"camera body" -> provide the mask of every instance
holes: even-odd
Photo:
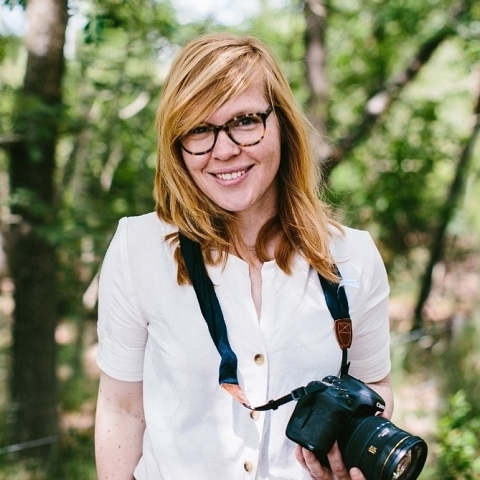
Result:
[[[367,480],[415,480],[420,475],[426,460],[428,448],[424,440],[401,429],[388,420],[375,414],[385,411],[385,403],[381,396],[361,381],[349,375],[345,375],[340,378],[333,376],[327,376],[320,382],[312,382],[306,387],[292,392],[292,396],[298,401],[287,426],[286,433],[288,438],[313,452],[324,466],[329,467],[328,454],[336,440],[344,462],[348,469],[358,466]]]
[[[341,378],[333,376],[327,376],[320,382],[312,382],[308,385],[317,384],[318,390],[313,394],[307,395],[299,400],[287,426],[286,433],[288,438],[315,453],[317,457],[324,465],[328,465],[327,454],[331,449],[341,433],[353,417],[358,416],[374,415],[379,412],[383,412],[385,408],[385,403],[381,396],[361,381],[350,375],[346,375]]]

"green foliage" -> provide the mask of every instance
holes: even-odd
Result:
[[[62,310],[70,313],[74,304],[79,314],[83,308],[78,303],[79,292],[86,288],[95,273],[120,217],[151,211],[153,207],[152,191],[156,148],[154,121],[163,75],[163,66],[174,48],[173,37],[177,31],[177,24],[169,2],[88,2],[87,21],[83,32],[77,32],[75,57],[68,62],[68,73],[65,79],[65,102],[68,106],[63,127],[63,138],[59,146],[59,161],[57,179],[62,194],[60,212],[63,240],[59,253],[62,279],[73,287],[63,291]],[[91,252],[93,257],[87,266],[81,261],[84,238],[93,241]],[[90,271],[79,278],[78,271]]]
[[[339,205],[347,224],[370,230],[378,242],[392,278],[401,274],[405,267],[421,270],[425,256],[417,253],[428,248],[442,220],[446,195],[453,179],[463,143],[470,133],[469,125],[464,119],[472,114],[473,102],[469,80],[471,76],[470,50],[478,52],[478,42],[470,41],[476,30],[475,13],[465,14],[456,24],[450,20],[452,2],[374,2],[339,2],[329,17],[329,34],[328,41],[330,89],[330,137],[340,138],[357,124],[368,99],[392,78],[398,78],[422,43],[436,35],[444,27],[449,34],[415,80],[405,88],[364,141],[358,145],[334,171],[331,177],[330,196],[334,204]],[[475,216],[474,201],[462,204],[462,215]],[[471,188],[476,191],[479,187],[478,176],[471,178]],[[455,32],[462,28],[470,34],[461,39]],[[477,152],[472,161],[478,167],[480,160]],[[457,233],[464,235],[469,229],[465,223],[465,230]]]
[[[471,407],[466,398],[466,393],[460,389],[450,400],[447,411],[439,421],[439,450],[438,473],[443,480],[474,480],[480,478],[480,417],[471,417]]]
[[[119,217],[148,211],[153,208],[152,189],[156,147],[154,119],[164,75],[174,52],[191,37],[207,31],[226,29],[209,21],[179,26],[170,2],[151,0],[139,3],[130,0],[121,2],[88,1],[72,6],[72,14],[81,13],[85,18],[83,30],[76,30],[73,52],[67,60],[61,129],[62,138],[58,151],[57,184],[61,193],[58,232],[49,234],[60,243],[61,276],[66,280],[75,276],[82,237],[93,238],[96,262],[101,258]],[[343,212],[343,220],[350,225],[371,230],[381,247],[391,274],[397,274],[396,265],[418,268],[416,250],[427,247],[435,231],[448,186],[453,174],[460,143],[468,133],[464,119],[471,109],[470,90],[467,83],[471,62],[479,52],[478,42],[470,41],[479,35],[477,24],[473,18],[464,18],[454,27],[462,34],[446,43],[417,81],[404,92],[365,142],[359,146],[334,170],[331,182],[331,199]],[[415,2],[370,0],[366,2],[337,1],[327,4],[327,75],[329,80],[328,135],[334,141],[349,131],[362,114],[366,101],[384,82],[404,69],[420,44],[449,22],[451,1],[445,0]],[[275,9],[263,1],[260,15],[234,30],[252,32],[268,43],[278,56],[300,104],[304,104],[308,96],[305,75],[303,34],[305,26],[302,2],[292,2]],[[8,114],[0,116],[0,131],[13,131],[12,116],[7,113],[15,108],[13,79],[0,86],[4,89],[0,108]],[[478,222],[473,210],[464,209],[464,221],[456,221],[456,230]],[[63,290],[62,306],[75,305],[79,288]],[[470,192],[479,191],[478,175],[470,177]]]
[[[256,36],[266,43],[273,51],[282,67],[282,68],[299,103],[304,104],[309,94],[305,79],[304,53],[305,53],[304,37],[305,23],[302,10],[294,5],[287,4],[277,9],[268,8],[264,6],[263,13],[259,16],[251,20],[248,26],[248,32]]]
[[[154,26],[160,32],[168,37],[172,35],[176,27],[176,23],[173,9],[169,2],[157,2],[153,0],[146,0],[140,5],[136,2],[129,1],[115,2],[107,2],[95,1],[91,2],[91,8],[87,14],[87,22],[84,28],[85,35],[84,40],[86,44],[94,43],[98,45],[108,40],[108,36],[114,31],[130,31],[136,36],[145,38],[145,34],[151,34]]]
[[[340,0],[326,2],[327,18],[328,135],[333,144],[355,126],[363,114],[367,100],[408,65],[418,46],[450,24],[449,37],[414,81],[400,95],[370,133],[333,171],[330,186],[331,200],[339,206],[346,224],[370,230],[378,242],[394,280],[408,272],[409,288],[423,268],[426,251],[434,236],[462,144],[469,134],[472,107],[471,69],[480,56],[480,2],[472,2],[471,10],[451,26],[449,19],[452,0]],[[84,27],[71,31],[64,81],[64,106],[53,114],[61,117],[61,138],[57,151],[58,222],[43,233],[58,247],[58,275],[60,288],[60,313],[79,324],[96,313],[82,305],[82,296],[97,272],[119,217],[143,213],[153,209],[152,189],[156,158],[155,114],[165,74],[175,52],[189,39],[202,33],[227,29],[208,20],[180,26],[169,1],[110,1],[90,0],[71,4],[70,13],[84,16]],[[446,413],[440,428],[442,464],[452,475],[465,475],[469,468],[475,468],[472,456],[473,434],[479,435],[475,419],[479,409],[478,369],[474,369],[478,337],[471,331],[454,345],[442,337],[433,348],[412,349],[413,355],[406,354],[407,374],[420,371],[419,360],[426,366],[432,357],[441,363],[440,374],[445,380],[445,399],[462,388],[466,399],[453,397],[452,412]],[[265,0],[259,16],[231,30],[252,33],[264,40],[278,56],[300,105],[305,104],[309,94],[305,79],[303,2],[293,0],[276,9]],[[0,35],[0,136],[16,131],[16,108],[35,109],[41,119],[53,115],[30,99],[19,99],[26,55],[21,38]],[[65,470],[47,478],[94,479],[91,430],[83,432],[68,431],[61,443]],[[448,232],[459,238],[480,238],[480,221],[476,207],[480,193],[480,149],[476,147],[463,202]],[[77,410],[94,396],[95,383],[80,374],[67,377],[61,384],[62,406],[65,410]],[[59,347],[59,367],[71,367],[78,361],[79,351],[75,345]],[[43,207],[28,191],[18,191],[9,199],[10,205]],[[10,478],[41,478],[30,465],[11,467]],[[0,166],[1,181],[7,173],[4,160]],[[3,0],[9,6],[26,2]],[[3,446],[8,439],[0,436]]]
[[[425,335],[417,341],[406,344],[393,345],[395,380],[396,384],[403,385],[418,381],[434,385],[441,405],[437,412],[429,410],[428,399],[423,398],[419,399],[421,418],[430,417],[436,418],[436,429],[432,434],[429,444],[429,461],[436,472],[427,478],[447,480],[480,480],[480,388],[479,379],[480,354],[478,347],[480,339],[480,312],[478,308],[468,317],[458,317],[444,330],[439,330],[438,326],[432,326],[431,333]]]
[[[441,377],[442,379],[441,386],[445,396],[447,398],[458,391],[463,390],[474,416],[480,417],[480,385],[478,381],[480,370],[480,360],[478,348],[480,340],[480,311],[477,306],[476,314],[469,321],[465,321],[463,327],[460,319],[460,325],[454,326],[453,337],[452,342],[441,344],[436,347],[436,353],[440,362]]]
[[[53,476],[49,476],[47,480],[61,480],[65,479],[86,480],[96,480],[97,478],[94,457],[93,428],[83,430],[78,430],[70,429],[63,435],[60,452],[62,460],[61,469]]]
[[[58,446],[59,450],[59,456],[63,461],[60,463],[51,464],[46,467],[33,458],[21,459],[15,454],[9,454],[0,456],[0,480],[63,480],[67,479],[82,480],[97,480],[94,457],[93,430],[92,428],[84,430],[77,430],[69,429],[65,431]]]
[[[14,110],[17,97],[16,89],[20,84],[22,77],[21,61],[24,57],[21,45],[20,39],[13,36],[3,36],[0,34],[0,99],[0,135],[5,134],[11,134],[14,130],[12,113]]]

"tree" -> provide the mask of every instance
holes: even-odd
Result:
[[[422,279],[421,286],[414,312],[414,317],[412,326],[412,330],[420,330],[423,326],[423,320],[422,315],[424,307],[430,293],[432,285],[432,275],[434,267],[442,258],[447,229],[452,219],[458,205],[458,201],[465,183],[469,169],[470,163],[472,159],[474,146],[480,133],[480,85],[476,86],[477,95],[473,112],[474,121],[471,133],[462,149],[453,179],[449,189],[448,195],[441,212],[439,225],[437,231],[430,248],[430,257],[428,262]]]
[[[456,34],[455,27],[461,16],[468,12],[470,5],[469,0],[456,3],[449,13],[444,25],[421,43],[404,70],[388,79],[384,79],[383,74],[375,81],[381,86],[367,100],[356,124],[350,127],[349,132],[339,139],[337,150],[322,160],[327,178],[332,170],[353,149],[368,136],[375,124],[382,115],[386,113],[389,107],[399,96],[404,88],[415,79],[419,72],[428,62],[439,46],[449,38]],[[377,31],[385,27],[377,25]],[[316,0],[309,0],[310,4]],[[311,17],[307,14],[307,19]]]
[[[309,95],[307,99],[307,106],[309,119],[317,132],[324,137],[327,133],[326,126],[328,123],[328,83],[326,71],[326,59],[327,51],[325,43],[327,20],[327,8],[322,0],[306,0],[304,4],[305,30],[305,68],[306,79],[309,89]],[[320,160],[329,157],[331,148],[325,142],[315,141],[316,157]]]
[[[475,33],[472,28],[478,9],[471,1],[444,2],[444,11],[425,2],[366,2],[356,6],[322,0],[304,0],[306,35],[305,53],[306,77],[312,93],[307,103],[314,125],[327,124],[327,137],[333,138],[330,150],[325,149],[326,155],[319,155],[325,178],[329,180],[329,192],[342,207],[348,223],[374,232],[391,274],[395,264],[425,269],[415,316],[414,329],[420,324],[420,312],[429,292],[432,269],[441,259],[441,248],[448,224],[453,217],[454,207],[464,181],[457,178],[467,175],[466,162],[461,162],[450,193],[448,183],[440,172],[451,165],[451,152],[462,140],[461,123],[447,127],[450,119],[440,116],[456,96],[467,97],[468,93],[452,87],[456,94],[444,98],[432,95],[417,96],[416,92],[423,86],[430,92],[438,92],[437,78],[442,78],[445,89],[445,77],[422,78],[425,70],[437,72],[441,68],[448,70],[448,56],[443,64],[437,60],[445,52],[463,48],[467,58],[469,50],[475,50]],[[420,266],[411,261],[420,248],[431,252],[430,263]],[[359,16],[363,16],[363,26],[359,24]],[[326,90],[326,76],[330,83]]]
[[[76,29],[75,53],[70,53],[61,95],[53,99],[44,90],[59,85],[46,76],[59,71],[53,60],[40,81],[27,80],[15,107],[12,103],[20,64],[15,63],[15,79],[7,87],[5,62],[0,68],[0,145],[10,152],[13,224],[10,229],[11,269],[18,287],[12,386],[17,405],[29,405],[41,415],[56,415],[39,404],[40,382],[46,390],[47,380],[53,384],[47,402],[56,403],[51,365],[40,367],[41,358],[54,359],[53,329],[58,315],[81,328],[86,319],[94,319],[93,311],[85,312],[81,298],[95,274],[119,217],[146,212],[153,207],[151,189],[155,160],[155,112],[165,71],[178,46],[198,33],[226,28],[211,22],[178,25],[170,3],[162,0],[87,1],[71,2],[70,12],[87,20],[83,29]],[[298,100],[320,132],[333,141],[320,145],[317,153],[331,171],[328,194],[340,208],[344,223],[371,231],[384,255],[395,289],[397,271],[420,279],[428,250],[437,231],[459,145],[468,132],[460,130],[466,115],[471,114],[470,96],[461,88],[480,52],[471,39],[478,37],[479,2],[442,0],[366,0],[362,2],[323,0],[292,0],[273,10],[269,0],[260,0],[261,15],[231,29],[242,32],[252,31],[276,51]],[[22,58],[22,48],[0,37],[0,61]],[[18,438],[32,440],[56,437],[58,429],[22,435]],[[39,15],[31,23],[60,24],[50,9],[47,21]],[[58,143],[56,164],[44,147]],[[456,87],[445,96],[440,90],[450,83]],[[60,360],[72,367],[70,350]],[[3,4],[23,4],[22,0],[3,0]],[[474,157],[470,174],[474,176],[478,156]],[[15,116],[15,128],[11,128],[12,110]],[[69,388],[71,379],[59,386]],[[21,374],[31,371],[33,379]],[[63,286],[55,292],[56,281]]]
[[[56,245],[52,235],[56,220],[55,155],[59,124],[62,112],[62,98],[61,87],[64,68],[63,52],[68,15],[67,10],[67,0],[28,0],[26,11],[29,27],[25,40],[28,55],[22,90],[18,98],[15,120],[15,132],[18,138],[9,145],[9,174],[12,203],[11,210],[14,221],[11,225],[8,242],[9,270],[15,286],[15,305],[13,335],[11,383],[11,394],[14,416],[14,433],[16,442],[34,441],[46,446],[38,451],[43,457],[46,449],[56,441],[59,431],[57,386],[55,369],[56,349],[54,334],[57,323]]]

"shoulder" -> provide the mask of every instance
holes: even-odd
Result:
[[[170,225],[160,219],[155,212],[152,212],[147,214],[136,216],[124,217],[119,221],[116,236],[121,236],[127,240],[129,246],[135,246],[140,247],[145,246],[153,242],[158,244],[159,240],[163,242],[165,236],[177,230],[173,225]]]
[[[130,232],[134,233],[138,232],[151,233],[160,233],[167,234],[177,230],[173,225],[168,224],[159,218],[155,211],[146,214],[135,216],[124,217],[119,221],[119,225]]]
[[[136,263],[147,264],[152,261],[152,257],[167,253],[171,254],[169,243],[165,241],[165,236],[177,230],[174,226],[170,225],[159,219],[156,213],[152,212],[144,215],[136,216],[124,217],[119,220],[117,228],[109,247],[107,254],[119,256],[129,263],[133,267]]]
[[[138,216],[125,217],[120,220],[115,234],[108,249],[103,263],[102,270],[108,269],[115,272],[115,275],[126,275],[131,277],[132,287],[136,292],[144,289],[145,285],[158,275],[158,272],[175,272],[175,266],[174,257],[170,242],[165,240],[165,236],[177,230],[174,226],[170,225],[159,219],[155,212]],[[167,274],[165,277],[171,278]]]
[[[367,260],[372,258],[377,255],[378,251],[376,246],[369,232],[368,231],[355,229],[343,226],[343,233],[333,229],[330,245],[330,250],[333,257],[334,261],[340,264],[346,262],[358,260],[362,259]]]
[[[345,282],[350,282],[352,287],[369,290],[379,288],[386,291],[388,283],[387,276],[384,263],[379,251],[370,233],[366,231],[344,227],[344,231],[343,235],[337,231],[333,232],[330,247],[332,257],[338,268]]]

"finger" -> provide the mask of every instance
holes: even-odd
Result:
[[[295,457],[296,459],[301,465],[304,469],[307,469],[307,466],[304,457],[303,458],[302,448],[300,445],[296,445],[294,451]]]
[[[328,458],[330,465],[330,467],[333,473],[339,480],[344,479],[350,479],[350,473],[344,463],[337,443],[336,442],[328,454]]]
[[[361,471],[357,468],[353,468],[350,470],[350,474],[351,480],[366,480]]]
[[[330,469],[323,467],[313,452],[309,451],[308,449],[302,448],[301,453],[305,461],[306,467],[313,479],[318,480],[327,480],[332,479],[333,475]]]

